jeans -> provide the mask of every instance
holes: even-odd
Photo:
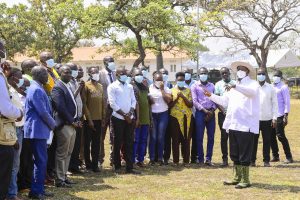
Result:
[[[155,155],[157,150],[158,160],[161,161],[163,160],[163,153],[165,141],[165,137],[166,129],[168,124],[169,116],[168,111],[164,111],[166,112],[158,113],[152,113],[153,123],[153,127],[152,132],[150,136],[150,160],[153,161],[155,160]]]
[[[47,140],[45,139],[30,139],[31,146],[34,159],[34,168],[30,193],[32,195],[37,195],[42,194],[42,196],[45,192],[44,184],[46,177],[47,162],[48,158],[47,149]]]
[[[18,190],[17,179],[17,175],[19,170],[20,162],[20,155],[22,147],[23,133],[24,130],[23,127],[18,127],[16,128],[17,138],[18,139],[17,141],[19,144],[19,149],[14,149],[14,156],[12,172],[11,178],[8,191],[8,198],[13,198],[17,196]]]
[[[199,162],[201,163],[205,162],[204,161],[203,141],[205,126],[207,130],[207,137],[208,137],[207,141],[207,145],[206,160],[210,160],[211,162],[213,151],[214,142],[215,126],[215,116],[214,116],[207,122],[206,123],[205,118],[206,114],[204,112],[200,111],[197,110],[196,113],[195,117],[196,131],[196,135],[198,158]]]
[[[133,149],[133,162],[137,161],[138,162],[143,162],[144,160],[145,152],[146,154],[147,141],[149,129],[149,125],[141,125],[140,127],[135,129],[135,137]]]

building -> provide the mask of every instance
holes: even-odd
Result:
[[[87,78],[87,69],[92,66],[99,66],[99,68],[103,68],[103,58],[110,55],[112,56],[116,54],[116,50],[103,51],[105,50],[99,51],[99,47],[81,47],[72,49],[73,59],[69,62],[73,62],[83,67],[85,74],[85,78]],[[186,62],[191,59],[183,52],[174,51],[172,52],[163,52],[164,63],[164,67],[169,71],[169,80],[174,82],[176,72],[181,71],[183,67],[183,63],[187,63]],[[117,66],[125,66],[125,68],[130,70],[137,56],[116,56],[115,61]],[[149,52],[147,54],[146,52],[145,65],[149,67],[151,75],[156,69],[156,57],[153,53]],[[20,67],[22,61],[29,58],[29,57],[19,54],[15,56],[16,66]]]

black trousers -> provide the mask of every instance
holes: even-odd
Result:
[[[8,190],[12,173],[13,162],[14,156],[14,151],[13,146],[1,145],[0,146],[0,200],[4,200],[6,197]]]
[[[192,142],[191,149],[191,162],[196,162],[197,158],[197,147],[196,134],[195,123],[195,119],[193,115],[192,114],[191,125],[193,131],[191,133]]]
[[[227,161],[228,159],[228,141],[229,135],[226,131],[226,130],[222,128],[223,126],[223,125],[226,115],[221,112],[219,112],[218,115],[218,124],[220,129],[221,135],[221,139],[220,144],[221,142],[221,147],[222,157],[223,161]]]
[[[172,136],[171,138],[172,134],[171,129],[172,124],[170,122],[170,115],[169,117],[169,122],[166,130],[165,137],[164,151],[163,156],[164,160],[167,161],[170,159],[171,151],[171,144]],[[157,151],[156,153],[156,158],[157,156]]]
[[[84,141],[84,152],[85,164],[88,169],[95,169],[98,167],[98,163],[100,147],[100,140],[102,132],[101,124],[101,120],[93,120],[95,131],[90,128],[87,121],[84,122],[85,131],[84,134],[85,134]],[[91,159],[92,157],[92,161]]]
[[[47,150],[48,158],[47,165],[47,169],[48,175],[52,175],[55,174],[55,158],[57,142],[56,141],[56,134],[54,134],[53,137],[52,143],[48,149]]]
[[[236,165],[250,166],[253,146],[253,140],[254,134],[250,132],[244,132],[232,130],[230,130],[229,133],[230,153],[230,157],[231,159],[234,163]]]
[[[285,128],[283,122],[283,116],[277,118],[277,125],[275,129],[274,128],[272,129],[271,140],[271,145],[272,153],[274,158],[279,158],[279,150],[277,141],[276,136],[281,143],[283,147],[286,158],[288,159],[292,158],[292,155],[290,149],[289,143],[287,138],[286,137],[285,132]]]
[[[32,188],[31,187],[31,183],[33,171],[33,154],[31,149],[30,140],[31,139],[23,138],[22,147],[20,157],[20,166],[17,181],[18,179],[18,186],[19,190]]]
[[[125,154],[124,156],[126,163],[126,169],[127,171],[133,169],[133,162],[132,157],[133,151],[134,131],[134,125],[133,123],[129,124],[124,120],[119,119],[113,116],[112,117],[111,119],[114,132],[113,141],[113,162],[115,169],[120,169],[121,167],[121,161],[120,154],[121,146],[124,145]]]
[[[69,170],[78,170],[80,165],[82,164],[79,158],[81,142],[81,139],[83,128],[76,128],[76,137],[74,146],[70,161],[69,168]]]
[[[267,120],[269,121],[260,121],[259,124],[259,128],[262,134],[263,140],[263,161],[265,162],[269,162],[270,160],[270,149],[272,126],[272,120]],[[254,162],[256,161],[257,150],[258,146],[259,134],[254,134],[253,150],[252,155],[251,161]]]

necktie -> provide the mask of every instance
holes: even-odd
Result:
[[[113,83],[112,73],[110,73],[112,72],[108,73],[110,80],[111,83]]]

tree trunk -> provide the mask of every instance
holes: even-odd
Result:
[[[162,69],[160,68],[164,68],[163,60],[163,56],[162,51],[161,42],[158,37],[154,37],[154,38],[156,45],[156,49],[158,52],[156,56],[156,60],[157,70]]]
[[[268,52],[267,52],[264,50],[262,50],[261,53],[261,63],[260,67],[265,69],[266,73],[266,82],[270,83],[270,79],[268,74],[268,70],[266,65],[267,63]]]
[[[139,33],[135,33],[135,34],[137,41],[138,47],[140,54],[139,56],[135,61],[133,65],[133,67],[138,67],[140,63],[143,63],[146,56],[145,50],[142,43],[142,38],[140,34]]]

